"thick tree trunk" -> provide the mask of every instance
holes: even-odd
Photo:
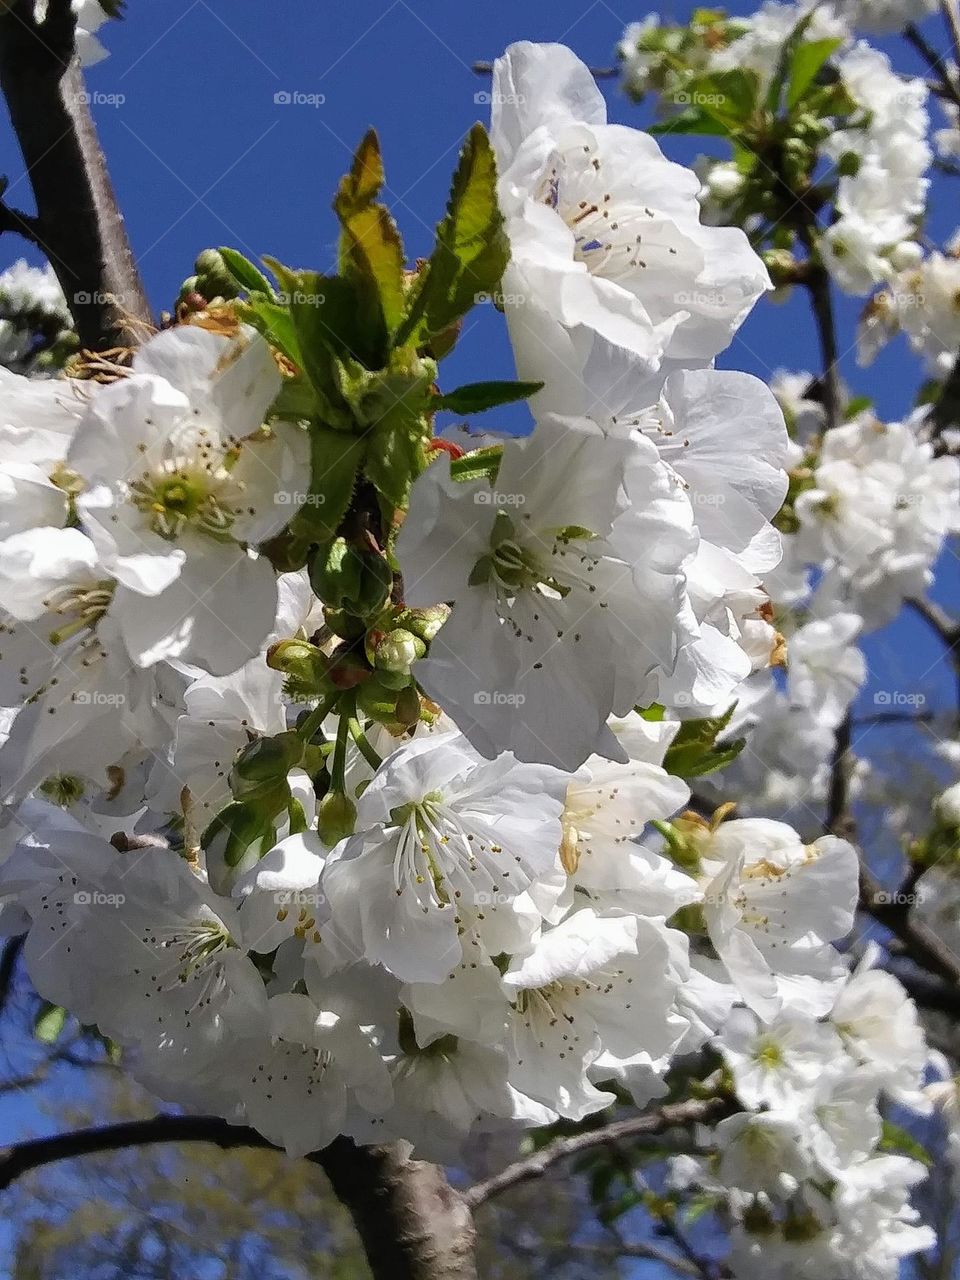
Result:
[[[406,1157],[400,1144],[380,1147],[358,1147],[346,1139],[339,1139],[317,1157],[327,1174],[339,1199],[350,1210],[366,1251],[375,1280],[478,1280],[474,1255],[475,1231],[471,1212],[462,1196],[450,1186],[441,1167]]]
[[[360,1147],[343,1137],[309,1158],[326,1172],[339,1199],[350,1211],[367,1254],[374,1280],[477,1280],[474,1252],[475,1233],[471,1211],[464,1197],[451,1188],[441,1167],[407,1158],[401,1145]],[[0,1152],[0,1192],[28,1172],[65,1159],[159,1143],[208,1142],[227,1150],[239,1147],[271,1147],[270,1143],[254,1130],[213,1117],[161,1115],[149,1120],[131,1121],[24,1141]]]
[[[0,11],[0,84],[24,158],[36,202],[36,219],[4,210],[3,228],[20,231],[45,252],[59,280],[83,345],[94,350],[135,342],[137,325],[150,322],[150,311],[117,204],[92,119],[82,73],[74,54],[74,20],[69,0],[49,0],[46,20],[38,25],[34,18],[34,0],[10,0]]]

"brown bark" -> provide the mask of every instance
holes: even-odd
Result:
[[[33,0],[11,0],[0,12],[0,84],[21,149],[36,202],[36,218],[4,210],[3,229],[19,231],[45,252],[62,287],[82,344],[92,349],[106,349],[135,341],[137,327],[150,322],[150,311],[99,144],[80,67],[74,53],[75,20],[68,0],[50,0],[45,22],[35,22]]]

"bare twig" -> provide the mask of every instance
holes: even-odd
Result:
[[[950,72],[945,56],[938,53],[915,24],[911,23],[904,30],[904,37],[920,55],[934,76],[940,88],[940,95],[960,106],[960,86]],[[949,24],[946,12],[948,0],[943,0],[944,15]]]
[[[671,1128],[707,1122],[721,1118],[730,1108],[729,1100],[715,1098],[706,1100],[692,1100],[663,1106],[659,1109],[581,1133],[556,1139],[537,1151],[515,1162],[491,1177],[475,1184],[462,1194],[471,1210],[515,1186],[541,1176],[554,1165],[591,1149],[635,1137],[661,1133]]]

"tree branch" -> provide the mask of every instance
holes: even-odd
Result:
[[[366,1251],[374,1280],[477,1280],[473,1259],[474,1233],[471,1215],[464,1198],[451,1188],[439,1167],[407,1158],[400,1146],[359,1147],[347,1138],[339,1138],[327,1148],[307,1158],[325,1171],[337,1195],[350,1211]],[[28,1172],[62,1160],[161,1143],[206,1142],[226,1150],[251,1147],[275,1149],[262,1135],[249,1127],[232,1125],[217,1117],[161,1115],[151,1118],[95,1127],[19,1143],[0,1151],[0,1191]]]
[[[664,1106],[659,1109],[570,1136],[557,1138],[539,1150],[515,1162],[491,1177],[475,1184],[463,1193],[463,1199],[472,1210],[515,1186],[542,1176],[552,1166],[596,1147],[636,1137],[658,1134],[671,1128],[718,1120],[730,1111],[730,1100],[713,1098],[705,1100],[696,1099]]]
[[[82,344],[96,350],[130,343],[131,328],[151,324],[150,311],[113,191],[88,104],[82,73],[74,51],[75,18],[66,0],[50,0],[45,21],[36,22],[33,0],[13,0],[0,11],[0,84],[24,158],[37,206],[35,219],[5,209],[1,228],[24,234],[46,253],[64,292]]]

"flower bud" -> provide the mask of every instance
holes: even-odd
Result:
[[[387,672],[409,674],[411,665],[426,653],[426,645],[423,640],[404,628],[397,628],[389,632],[372,632],[368,634],[372,642],[369,651],[373,666],[377,669]]]
[[[323,682],[327,666],[327,659],[321,649],[305,640],[297,639],[287,639],[278,642],[269,648],[266,658],[267,665],[272,669],[294,677],[304,686],[319,685]]]
[[[328,792],[318,805],[318,833],[322,841],[331,848],[354,832],[357,814],[356,806],[348,796],[341,792]]]
[[[934,807],[936,816],[944,823],[954,827],[960,828],[960,782],[954,784],[946,790],[935,800]]]
[[[404,609],[398,616],[397,620],[400,625],[413,634],[428,643],[433,640],[451,612],[449,606],[441,603],[428,608],[418,609]]]
[[[397,722],[407,728],[411,728],[418,723],[421,717],[422,704],[419,692],[415,684],[411,684],[401,691],[396,701],[395,716]]]
[[[271,821],[256,809],[245,803],[234,801],[214,817],[202,835],[201,840],[210,887],[218,894],[229,894],[236,881],[247,871],[253,867],[275,842],[275,830]]]

